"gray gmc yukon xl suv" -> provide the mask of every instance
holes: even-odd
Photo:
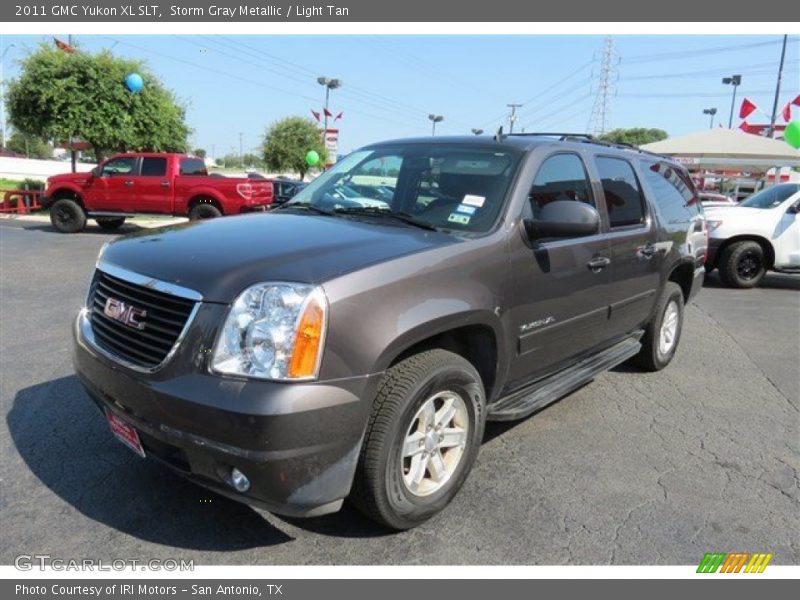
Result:
[[[137,453],[160,460],[194,481],[224,495],[284,515],[315,516],[339,510],[345,497],[375,520],[395,529],[412,528],[444,508],[463,484],[477,456],[486,420],[520,420],[629,358],[645,370],[660,370],[672,360],[680,338],[685,304],[701,286],[707,239],[705,223],[692,183],[683,168],[663,157],[570,134],[505,135],[490,137],[410,139],[376,144],[352,153],[275,212],[150,230],[111,241],[101,252],[87,298],[75,324],[75,369],[89,394],[104,413],[114,434]],[[365,186],[381,187],[380,194],[358,196]]]

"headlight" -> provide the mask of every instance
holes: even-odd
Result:
[[[323,348],[327,317],[327,300],[321,288],[309,285],[290,283],[263,283],[252,286],[241,293],[231,307],[223,327],[219,333],[212,360],[212,369],[220,373],[275,380],[305,380],[317,377]]]

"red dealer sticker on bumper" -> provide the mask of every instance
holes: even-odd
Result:
[[[145,458],[145,452],[140,440],[137,430],[110,411],[106,409],[105,411],[108,423],[112,432],[116,438],[140,456]]]

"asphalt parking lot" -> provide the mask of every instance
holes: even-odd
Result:
[[[773,552],[776,564],[800,564],[800,277],[770,274],[761,289],[746,291],[724,289],[712,278],[688,310],[681,346],[671,367],[657,374],[644,374],[623,365],[529,419],[511,424],[490,424],[476,467],[452,506],[417,530],[389,535],[351,509],[312,521],[286,520],[212,495],[153,463],[141,460],[115,440],[71,373],[70,326],[83,299],[99,246],[111,236],[94,227],[79,235],[60,235],[41,223],[0,221],[0,397],[2,402],[0,492],[3,535],[0,563],[9,565],[17,554],[42,553],[65,559],[118,559],[183,558],[206,564],[697,564],[706,551]]]

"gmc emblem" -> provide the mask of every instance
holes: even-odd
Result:
[[[145,324],[140,320],[145,318],[147,314],[146,310],[138,308],[111,297],[108,297],[104,307],[104,314],[108,317],[122,323],[127,326],[135,329],[142,330],[145,328]]]

